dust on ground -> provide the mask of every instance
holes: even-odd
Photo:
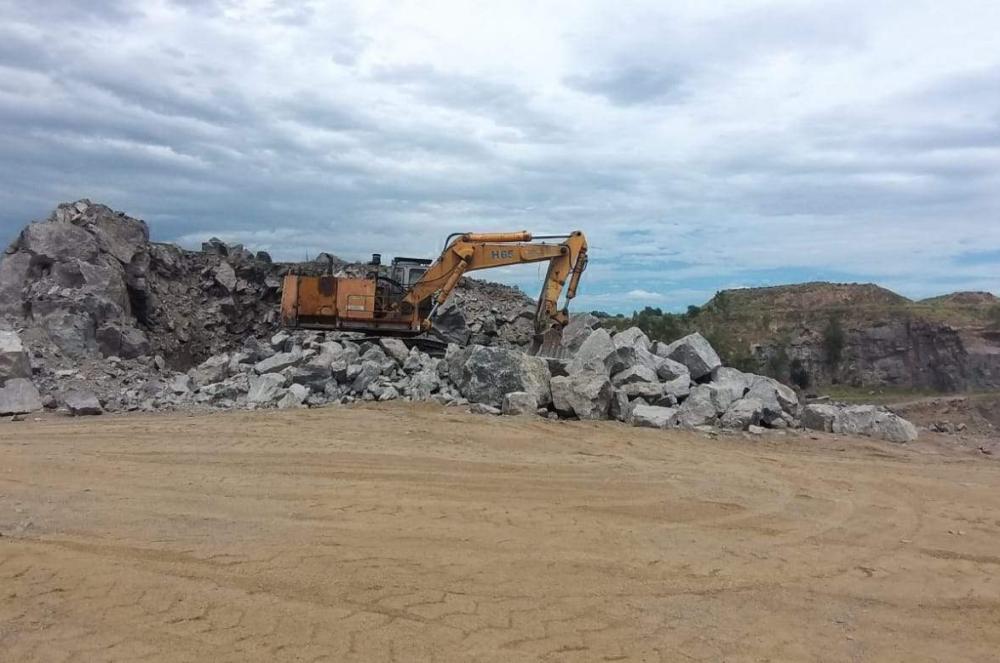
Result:
[[[609,422],[551,422],[537,418],[489,418],[434,406],[396,404],[301,411],[51,419],[0,425],[0,658],[12,661],[231,661],[808,660],[994,661],[1000,643],[1000,463],[934,441],[906,447],[816,434],[718,437],[630,428]]]

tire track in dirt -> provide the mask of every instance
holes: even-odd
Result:
[[[986,661],[1000,646],[1000,588],[994,580],[999,523],[987,515],[1000,507],[1000,467],[865,442],[775,436],[759,442],[631,429],[608,423],[558,423],[529,419],[476,417],[434,407],[397,404],[297,412],[115,418],[20,425],[16,441],[0,432],[0,619],[0,649],[19,660],[655,660],[780,659],[922,657]],[[14,533],[12,523],[32,523]]]

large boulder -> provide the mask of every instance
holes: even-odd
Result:
[[[691,380],[689,375],[685,372],[675,378],[664,381],[662,385],[663,394],[672,397],[676,402],[688,396],[691,390]]]
[[[13,378],[6,380],[0,390],[0,415],[23,414],[42,409],[43,405],[40,395],[36,387],[28,378]]]
[[[655,348],[656,354],[680,362],[687,367],[693,380],[698,380],[708,375],[715,369],[722,365],[721,360],[712,346],[701,334],[696,332],[664,346],[658,343]]]
[[[302,358],[302,353],[293,347],[293,350],[288,352],[279,352],[257,363],[254,367],[254,371],[260,374],[279,372],[300,362]]]
[[[788,421],[794,418],[798,412],[798,399],[793,389],[769,377],[754,375],[750,387],[747,391],[745,397],[759,399],[763,405],[763,421],[770,425],[774,425],[780,420]]]
[[[711,374],[711,384],[720,390],[728,392],[731,396],[731,400],[735,401],[743,398],[746,394],[754,380],[754,376],[734,368],[720,366],[713,370]]]
[[[670,360],[657,356],[639,343],[635,345],[623,345],[617,346],[612,354],[605,358],[604,363],[610,374],[614,374],[635,366],[644,366],[657,373],[664,371],[664,374],[671,376],[663,379],[672,379],[677,376],[672,374],[670,367],[665,366],[665,362],[670,362]]]
[[[148,226],[145,222],[114,211],[107,207],[85,199],[72,203],[63,203],[50,215],[49,220],[52,224],[70,223],[85,229],[93,236],[100,250],[109,254],[124,265],[136,262],[136,258],[145,251],[149,238]]]
[[[636,402],[631,405],[627,418],[627,422],[634,426],[642,427],[659,428],[661,429],[671,427],[676,413],[676,409],[665,407],[648,405],[640,402]]]
[[[732,402],[720,418],[720,424],[723,428],[742,430],[746,430],[752,425],[756,425],[760,424],[763,411],[763,404],[759,399],[747,397]]]
[[[115,356],[125,359],[132,359],[148,355],[150,351],[150,344],[146,334],[134,326],[123,324],[119,322],[109,322],[97,329],[95,335],[99,351],[106,357]]]
[[[801,424],[808,429],[850,435],[866,436],[898,443],[904,443],[916,440],[919,432],[912,423],[881,407],[870,405],[843,405],[819,403],[806,405],[801,412]]]
[[[636,365],[615,374],[612,378],[612,385],[620,389],[627,397],[633,398],[639,396],[650,398],[655,398],[664,394],[664,386],[659,383],[657,375],[652,369],[642,365]]]
[[[507,415],[535,415],[538,408],[535,395],[528,392],[520,391],[510,392],[504,395],[501,406],[501,413]]]
[[[226,353],[210,357],[196,367],[192,369],[187,373],[196,386],[202,386],[223,381],[228,375],[230,358],[229,354],[224,354]]]
[[[609,365],[616,352],[616,348],[608,331],[602,328],[593,331],[585,338],[573,356],[567,368],[569,374],[585,370],[609,370]]]
[[[247,395],[247,403],[256,406],[269,405],[278,401],[285,393],[286,376],[279,373],[266,373],[258,375],[251,375],[249,379],[249,387]]]
[[[309,394],[309,389],[303,385],[299,384],[291,384],[282,396],[278,401],[276,406],[280,409],[290,409],[302,406]]]
[[[336,358],[331,354],[323,353],[312,357],[299,365],[288,369],[292,383],[302,385],[312,390],[322,391],[326,383],[332,379],[332,365]]]
[[[360,394],[364,392],[368,387],[376,381],[381,374],[381,368],[379,362],[370,359],[361,361],[360,370],[354,379],[350,387],[351,391]]]
[[[613,393],[613,387],[604,370],[584,370],[572,373],[568,376],[551,378],[551,388],[553,405],[558,412],[567,415],[574,415],[581,419],[607,419],[609,407]]]
[[[754,375],[746,395],[761,398],[766,404],[770,401],[776,401],[782,410],[794,414],[797,410],[799,404],[797,395],[793,389],[770,377]]]
[[[32,319],[43,326],[49,338],[58,348],[71,357],[78,357],[95,354],[97,350],[96,333],[96,323],[92,314],[73,304],[62,300],[48,299],[36,299],[31,302]]]
[[[0,315],[11,315],[20,318],[24,313],[24,289],[28,282],[28,275],[31,268],[32,256],[25,252],[0,254]]]
[[[0,383],[11,378],[31,378],[31,367],[28,354],[23,345],[20,336],[14,331],[0,330]]]
[[[703,385],[699,385],[695,388],[704,388],[708,393],[712,403],[714,405],[716,412],[720,414],[725,412],[733,402],[739,400],[731,389],[717,385],[713,383],[708,383]]]
[[[626,347],[639,347],[645,350],[649,350],[651,345],[650,339],[642,330],[637,327],[632,327],[617,333],[611,338],[617,348]]]
[[[430,399],[432,394],[438,391],[441,387],[441,381],[435,366],[429,364],[416,373],[411,376],[409,383],[409,395],[412,400],[421,401]]]
[[[474,403],[483,403],[499,408],[504,394],[515,391],[526,391],[533,394],[539,407],[543,407],[551,403],[550,375],[547,363],[543,358],[528,355],[515,349],[476,345],[460,350],[453,350],[445,357],[450,377],[463,397]]]
[[[836,405],[824,403],[815,403],[813,404],[808,404],[802,409],[801,416],[801,423],[803,427],[808,429],[831,433],[833,432],[833,423],[841,409]]]
[[[615,389],[609,404],[608,414],[608,418],[621,422],[627,421],[631,410],[631,404],[626,393],[619,389]]]
[[[102,414],[103,409],[97,397],[93,392],[82,390],[72,390],[63,395],[62,401],[64,405],[73,416],[98,415]]]
[[[31,223],[22,231],[18,243],[20,248],[35,256],[37,265],[49,266],[57,262],[80,261],[86,263],[95,261],[99,251],[98,243],[94,236],[82,228],[66,222]]]
[[[712,389],[706,385],[698,385],[691,389],[690,393],[677,410],[674,420],[676,425],[687,428],[713,424],[720,413],[718,405]]]
[[[834,433],[866,436],[898,443],[910,442],[916,440],[918,435],[917,429],[913,424],[883,408],[871,405],[842,406],[834,419],[832,427]]]
[[[407,360],[410,354],[410,350],[401,339],[392,337],[379,338],[379,344],[386,355],[390,357],[402,366]]]
[[[561,347],[567,356],[575,355],[583,343],[600,325],[600,319],[590,313],[580,313],[571,315],[569,321],[562,331]]]
[[[448,342],[463,345],[468,343],[471,333],[466,317],[454,298],[449,298],[438,309],[432,321],[434,331]]]

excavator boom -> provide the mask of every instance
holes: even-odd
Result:
[[[558,303],[564,289],[566,305],[575,296],[581,275],[587,264],[587,242],[582,232],[574,231],[568,235],[534,237],[527,231],[504,233],[465,233],[451,236],[444,251],[434,262],[411,259],[394,260],[389,276],[384,275],[378,261],[374,259],[367,278],[343,278],[329,274],[318,276],[290,274],[285,277],[282,298],[282,320],[289,327],[350,330],[379,335],[414,335],[431,329],[434,311],[450,297],[461,276],[467,272],[519,264],[549,262],[548,269],[537,306],[535,324],[536,340],[548,335],[548,346],[568,320],[567,308],[560,309]],[[563,239],[560,243],[538,242],[534,239]]]

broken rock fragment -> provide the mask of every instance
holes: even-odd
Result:
[[[98,415],[103,414],[103,409],[97,397],[91,392],[83,390],[73,390],[66,393],[62,398],[63,404],[73,416]]]

